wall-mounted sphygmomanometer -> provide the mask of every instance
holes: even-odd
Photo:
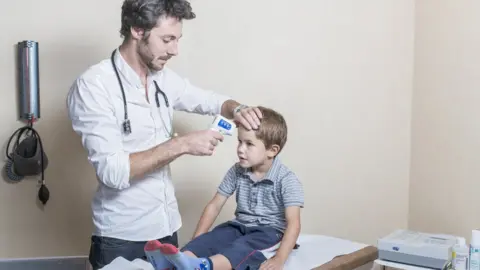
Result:
[[[24,121],[26,125],[16,130],[9,139],[6,151],[6,155],[8,159],[5,168],[6,174],[9,179],[14,182],[22,181],[25,177],[41,175],[41,185],[38,194],[38,199],[45,205],[49,198],[49,191],[45,184],[44,172],[48,165],[48,159],[44,151],[40,136],[33,126],[40,117],[39,55],[39,51],[38,42],[28,40],[17,43],[18,88],[19,94],[19,112],[20,120]]]

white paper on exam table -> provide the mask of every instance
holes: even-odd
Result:
[[[311,269],[322,265],[331,261],[334,257],[351,253],[360,250],[368,245],[352,242],[352,241],[321,235],[317,235],[301,234],[297,242],[300,246],[298,250],[293,250],[284,267],[284,270],[296,270]],[[273,252],[263,252],[265,257],[270,258],[276,253]]]
[[[303,234],[299,236],[298,243],[300,246],[298,250],[293,250],[283,269],[286,270],[308,270],[327,263],[337,256],[351,253],[360,250],[368,245],[353,242],[348,240],[341,239],[327,236]],[[138,259],[131,262],[121,257],[118,257],[107,266],[106,266],[100,270],[154,270],[151,264],[142,260]],[[273,256],[276,252],[269,252],[265,251],[264,253],[265,257],[269,258]]]

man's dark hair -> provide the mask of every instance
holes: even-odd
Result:
[[[125,0],[122,6],[121,21],[121,28],[120,33],[122,37],[128,38],[131,33],[131,27],[137,27],[143,29],[145,32],[145,36],[148,36],[148,32],[157,25],[158,19],[163,16],[176,18],[179,20],[187,20],[194,19],[196,16],[191,7],[190,3],[186,0]]]

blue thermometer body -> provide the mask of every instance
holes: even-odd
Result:
[[[214,120],[210,128],[218,131],[224,135],[229,135],[229,136],[233,135],[233,129],[235,125],[228,119],[220,115],[217,115],[217,116]]]

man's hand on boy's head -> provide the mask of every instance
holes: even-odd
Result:
[[[237,126],[238,128],[238,125],[242,125],[244,127],[248,130],[257,129],[260,125],[260,119],[262,118],[262,114],[259,108],[255,107],[245,107],[247,108],[243,108],[236,113],[234,115],[234,119],[233,119]]]
[[[259,270],[282,270],[284,266],[285,262],[285,261],[275,256],[271,258],[262,263]]]

